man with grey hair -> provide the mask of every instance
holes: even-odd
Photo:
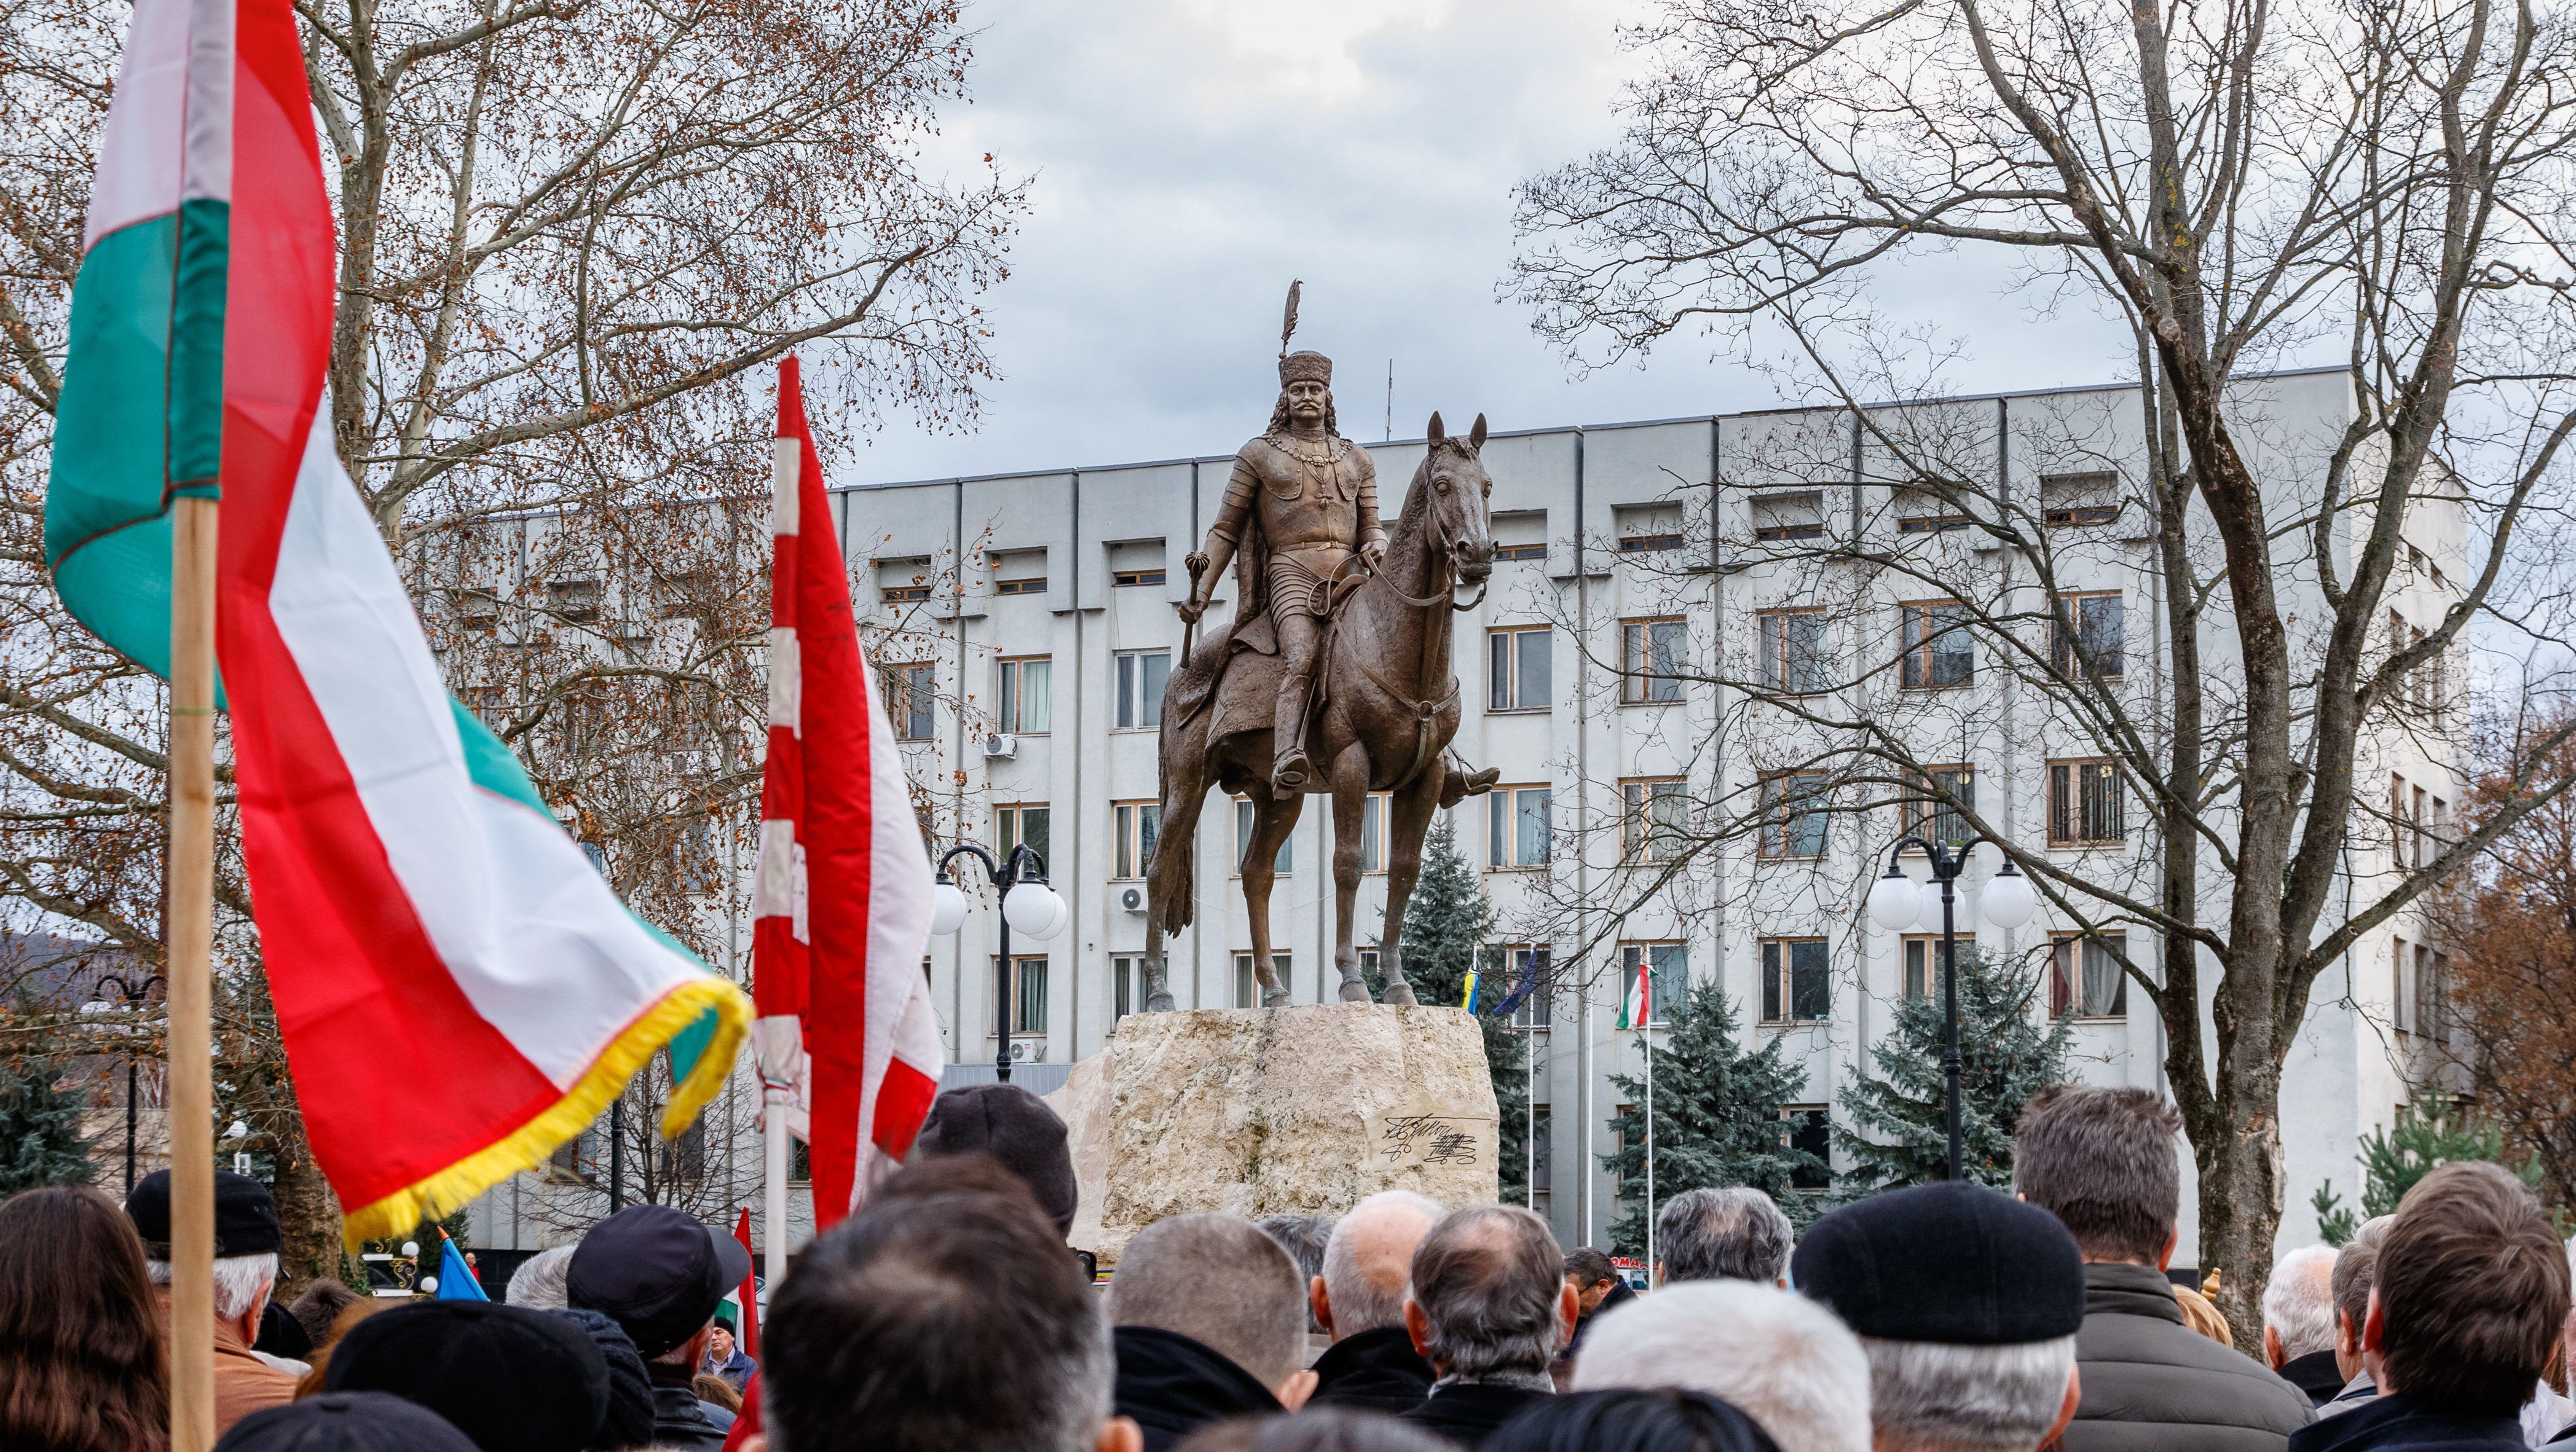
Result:
[[[280,1226],[269,1191],[254,1179],[218,1169],[214,1176],[214,1387],[217,1435],[250,1413],[291,1401],[304,1364],[266,1356],[253,1348],[279,1272]],[[162,1169],[137,1182],[124,1207],[145,1246],[148,1272],[161,1297],[165,1327],[170,1315],[171,1175]]]
[[[1972,1183],[1942,1182],[1875,1195],[1830,1213],[1813,1224],[1791,1261],[1796,1288],[1834,1310],[1858,1337],[1868,1364],[1867,1397],[1876,1452],[2033,1452],[2066,1429],[2082,1395],[2075,1340],[2085,1318],[2085,1270],[2075,1241],[2050,1214]]]
[[[1387,1191],[1364,1198],[1335,1224],[1325,1245],[1321,1270],[1308,1282],[1311,1317],[1334,1341],[1312,1367],[1319,1380],[1311,1402],[1398,1414],[1424,1401],[1434,1376],[1430,1365],[1414,1348],[1405,1325],[1403,1307],[1412,1258],[1423,1238],[1445,1212],[1437,1202],[1408,1191]]]
[[[2353,1409],[2377,1397],[2378,1353],[2365,1349],[2363,1333],[2376,1276],[2377,1249],[2395,1220],[2392,1214],[2366,1220],[2338,1252],[2329,1280],[2336,1325],[2335,1349],[2338,1373],[2344,1378],[2343,1389],[2316,1410],[2321,1418]]]
[[[1334,1223],[1329,1217],[1304,1214],[1276,1214],[1256,1220],[1256,1226],[1269,1236],[1288,1254],[1298,1270],[1301,1282],[1320,1276],[1323,1256]],[[1326,1329],[1310,1312],[1308,1328],[1310,1335],[1323,1333]]]
[[[1794,1238],[1790,1222],[1768,1194],[1748,1186],[1689,1189],[1667,1201],[1656,1222],[1663,1283],[1715,1280],[1741,1280],[1784,1286]]]
[[[1145,1452],[1161,1452],[1204,1425],[1232,1417],[1293,1411],[1311,1395],[1317,1376],[1303,1368],[1306,1308],[1296,1267],[1288,1254],[1249,1220],[1224,1213],[1189,1213],[1158,1220],[1127,1243],[1104,1301],[1116,1348],[1115,1407],[1141,1427]]]
[[[2298,1249],[2277,1261],[2260,1302],[2266,1360],[2273,1370],[2309,1396],[2312,1405],[2323,1406],[2341,1391],[2347,1379],[2339,1372],[2336,1359],[2336,1329],[2331,1277],[2338,1257],[2334,1247],[2315,1245]]]
[[[1621,1388],[1675,1388],[1709,1393],[1746,1413],[1786,1452],[1871,1452],[1869,1363],[1857,1339],[1834,1315],[1813,1301],[1774,1286],[1739,1280],[1713,1280],[1675,1285],[1602,1319],[1576,1360],[1569,1391]]]
[[[1555,1392],[1548,1368],[1558,1348],[1571,1334],[1577,1313],[1577,1294],[1563,1279],[1563,1254],[1544,1220],[1524,1208],[1488,1205],[1454,1211],[1433,1226],[1413,1255],[1404,1318],[1412,1342],[1437,1374],[1427,1400],[1401,1414],[1402,1419],[1468,1447],[1479,1446],[1504,1422],[1535,1400]]]
[[[563,1310],[567,1305],[566,1276],[577,1244],[555,1247],[542,1251],[518,1267],[508,1280],[504,1293],[505,1303],[537,1310]]]

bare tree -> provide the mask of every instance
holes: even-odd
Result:
[[[2151,821],[2142,841],[2109,860],[2012,847],[2059,911],[2145,925],[2159,951],[2127,970],[2166,1021],[2167,1072],[2197,1158],[2203,1260],[2228,1268],[2228,1311],[2243,1322],[2266,1275],[2281,1204],[2281,1065],[2323,968],[2568,782],[2554,736],[2533,740],[2486,819],[2416,865],[2369,880],[2344,912],[2345,861],[2373,816],[2368,759],[2416,724],[2413,690],[2478,624],[2555,636],[2561,616],[2528,533],[2554,526],[2561,445],[2576,422],[2568,286],[2571,35],[2557,16],[2470,0],[2317,0],[2105,9],[2049,0],[1874,0],[1818,5],[1670,0],[1634,38],[1652,69],[1629,93],[1627,133],[1616,146],[1523,184],[1518,209],[1526,246],[1509,283],[1548,336],[1585,363],[1637,358],[1679,330],[1713,330],[1749,356],[1777,344],[1796,389],[1827,405],[1942,394],[1950,347],[1887,323],[1870,301],[1892,267],[1943,250],[2010,260],[2046,313],[2082,308],[2126,324],[2106,363],[2138,379],[2129,438],[2115,451],[2061,429],[2068,452],[2099,451],[2129,515],[2158,589],[2149,641],[2163,672],[2153,709],[2051,656],[2068,579],[2044,506],[1940,443],[1925,411],[1852,413],[1874,484],[1918,492],[1914,517],[1956,519],[1963,534],[1888,535],[1962,558],[1921,564],[1858,531],[1814,556],[1918,575],[1924,598],[1962,602],[1931,622],[2048,692],[2053,728],[2080,734]],[[1752,686],[1764,705],[1835,729],[1829,776],[1887,794],[1939,761],[1842,700]],[[2311,357],[2339,363],[2349,395],[2334,433],[2295,476],[2271,465],[2272,395],[2247,375]],[[2469,558],[2447,564],[2439,615],[2392,643],[2384,623],[2412,561],[2406,531],[2435,507],[2466,510]],[[1879,486],[1877,509],[1908,507]]]
[[[979,295],[999,281],[1026,190],[985,162],[951,178],[924,159],[941,110],[963,100],[971,40],[947,0],[834,0],[785,8],[619,0],[318,0],[298,7],[340,229],[340,296],[328,384],[339,449],[418,599],[453,689],[500,731],[627,899],[712,961],[729,967],[730,894],[756,816],[768,558],[769,363],[793,347],[805,355],[824,426],[858,429],[899,413],[939,427],[970,421],[990,365]],[[96,143],[129,9],[110,0],[0,0],[0,476],[0,922],[79,926],[103,943],[158,962],[164,770],[161,685],[71,623],[54,596],[39,527],[69,300]],[[337,1259],[338,1211],[311,1165],[267,1001],[237,853],[218,863],[227,1065],[245,1064],[243,1117],[271,1143],[295,1259]]]

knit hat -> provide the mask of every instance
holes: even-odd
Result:
[[[325,1391],[388,1391],[445,1416],[483,1452],[585,1452],[594,1445],[608,1407],[608,1369],[601,1352],[582,1328],[555,1315],[487,1301],[420,1301],[362,1320],[341,1338],[325,1370]]]
[[[382,1392],[328,1393],[254,1411],[237,1422],[215,1443],[214,1452],[475,1452],[474,1443],[439,1415],[404,1399]]]
[[[607,1410],[592,1446],[598,1452],[616,1452],[648,1446],[654,1439],[653,1393],[647,1368],[627,1334],[609,1315],[588,1309],[558,1309],[550,1313],[579,1325],[600,1351],[607,1367]]]
[[[2071,1233],[2049,1212],[1987,1188],[1952,1180],[1873,1195],[1823,1216],[1801,1237],[1790,1266],[1794,1288],[1830,1306],[1857,1335],[1879,1339],[1973,1345],[2023,1344],[2074,1335],[2084,1322],[2085,1292],[2081,1257]]]
[[[282,1235],[270,1192],[258,1180],[219,1169],[214,1175],[215,1256],[222,1258],[278,1252],[282,1246]],[[148,1259],[167,1263],[170,1259],[171,1223],[171,1173],[165,1168],[144,1177],[130,1192],[125,1208],[145,1245]]]
[[[914,1158],[975,1152],[991,1156],[1027,1185],[1043,1211],[1053,1220],[1060,1234],[1069,1233],[1078,1205],[1078,1185],[1072,1164],[1064,1121],[1039,1098],[1020,1086],[991,1082],[954,1088],[937,1096],[915,1141]]]

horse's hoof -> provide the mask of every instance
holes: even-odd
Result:
[[[1291,1003],[1290,995],[1286,990],[1279,991],[1265,991],[1262,995],[1262,1008],[1274,1008],[1287,1006]]]
[[[1365,983],[1355,978],[1346,981],[1340,986],[1339,1001],[1365,1003],[1371,1001]]]
[[[1388,987],[1385,991],[1381,1001],[1387,1004],[1401,1006],[1418,1006],[1418,999],[1409,984],[1400,982]]]

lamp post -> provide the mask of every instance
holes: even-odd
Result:
[[[1882,928],[1896,932],[1930,916],[1936,901],[1941,929],[1947,1136],[1947,1177],[1953,1181],[1963,1178],[1960,1085],[1962,1068],[1955,980],[1955,884],[1977,842],[1993,840],[1974,833],[1951,847],[1910,834],[1891,847],[1887,871],[1873,885],[1866,900],[1869,917]],[[1997,875],[1986,886],[1980,903],[1984,917],[2009,930],[2028,922],[2036,908],[2036,891],[2007,855]],[[1901,870],[1898,857],[1909,846],[1925,852],[1933,878],[1919,887]]]
[[[124,1177],[126,1196],[131,1196],[135,1180],[138,1109],[138,1060],[129,1037],[128,1051]],[[158,974],[147,975],[139,980],[130,980],[117,974],[104,974],[98,980],[101,992],[113,991],[116,1001],[130,1011],[139,1009],[148,1000],[151,984],[166,981]]]
[[[1069,905],[1047,885],[1043,860],[1026,842],[1015,845],[997,862],[992,853],[978,845],[965,842],[942,856],[936,876],[933,933],[951,935],[960,929],[970,908],[964,893],[950,877],[949,865],[963,855],[979,861],[992,884],[1003,893],[995,994],[996,1069],[998,1081],[1008,1083],[1010,1076],[1010,976],[1012,969],[1011,935],[1014,928],[1041,942],[1057,936],[1069,920]]]

